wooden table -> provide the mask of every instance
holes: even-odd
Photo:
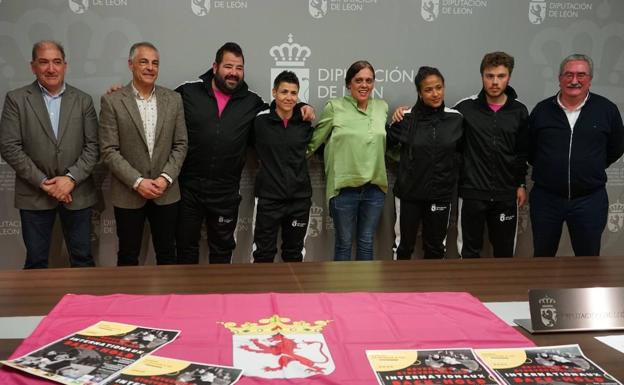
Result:
[[[258,264],[123,267],[119,268],[53,269],[33,271],[0,271],[0,316],[23,316],[46,315],[66,293],[103,295],[117,293],[135,294],[293,292],[297,293],[366,291],[383,292],[466,291],[485,302],[527,301],[527,291],[531,288],[624,287],[624,257],[585,257],[581,258],[533,258],[454,260],[380,261],[364,262],[326,262],[291,264]],[[614,334],[616,332],[581,332],[544,335],[527,335],[539,345],[549,345],[577,343],[590,358],[621,381],[624,380],[624,355],[594,339],[596,335]],[[0,358],[7,358],[21,340],[0,340]]]

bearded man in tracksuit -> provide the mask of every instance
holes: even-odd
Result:
[[[479,258],[483,243],[484,225],[487,224],[489,238],[495,257],[512,257],[515,251],[518,216],[518,209],[526,203],[525,181],[527,168],[528,140],[528,112],[526,106],[517,100],[516,92],[508,85],[514,65],[514,58],[503,52],[493,52],[485,55],[482,60],[480,69],[483,87],[479,94],[462,100],[454,107],[464,115],[464,160],[459,183],[459,202],[458,237],[457,241],[458,251],[462,258]]]
[[[249,90],[244,80],[244,58],[242,50],[238,44],[230,42],[223,45],[217,52],[212,68],[200,77],[198,81],[183,84],[176,89],[182,96],[188,137],[188,152],[179,177],[181,197],[177,238],[177,258],[179,264],[196,264],[199,260],[199,241],[202,223],[206,222],[210,263],[230,263],[233,251],[236,245],[234,234],[237,223],[240,198],[239,191],[241,174],[244,166],[252,122],[258,112],[267,107],[260,96]],[[312,107],[306,106],[301,110],[307,120],[314,120]]]
[[[277,237],[280,227],[282,240],[281,257],[284,262],[301,262],[305,256],[304,243],[309,221],[309,212],[311,205],[312,188],[307,167],[306,149],[313,132],[312,124],[303,120],[297,104],[299,88],[299,80],[293,72],[283,71],[275,79],[272,93],[274,100],[269,109],[260,112],[255,118],[253,132],[254,142],[260,165],[255,183],[256,211],[254,230],[254,248],[252,260],[254,263],[273,262],[277,249]]]

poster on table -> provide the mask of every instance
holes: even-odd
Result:
[[[497,383],[492,375],[476,358],[473,350],[469,348],[441,348],[437,349],[417,350],[367,350],[366,355],[380,385],[413,384],[443,385],[458,384],[496,385]]]
[[[622,384],[585,356],[578,345],[563,345],[559,346],[533,347],[529,348],[479,349],[475,350],[477,355],[496,375],[502,384],[509,385],[534,384],[534,383],[563,385],[564,384],[589,385],[611,385]]]
[[[144,356],[160,348],[174,340],[179,334],[179,330],[170,330],[103,321],[93,325],[49,344],[41,348],[14,359],[4,361],[0,361],[3,364],[28,373],[64,384],[71,385],[95,385],[104,383]]]
[[[242,373],[241,369],[225,366],[213,365],[156,356],[148,356],[143,358],[131,366],[125,369],[120,375],[106,385],[209,385],[230,385],[236,383],[239,379]]]

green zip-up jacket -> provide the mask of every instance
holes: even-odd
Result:
[[[379,186],[386,194],[388,187],[385,159],[386,137],[385,127],[388,111],[388,106],[386,102],[380,99],[369,99],[367,110],[363,112],[358,110],[356,100],[350,96],[346,96],[328,101],[316,126],[307,152],[308,157],[325,142],[324,158],[326,179],[326,195],[327,203],[332,198],[338,195],[341,189],[347,187],[357,187],[369,183]]]

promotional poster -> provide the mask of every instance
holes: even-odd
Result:
[[[559,385],[570,383],[580,385],[623,385],[585,356],[578,345],[564,345],[542,347],[509,349],[479,349],[475,351],[477,355],[497,376],[502,384],[513,385],[532,383]]]
[[[144,356],[171,342],[179,335],[179,331],[152,328],[104,321],[102,321],[74,334],[69,335],[41,348],[18,358],[1,362],[6,365],[34,375],[68,385],[93,385],[102,384],[109,380],[121,371],[134,363]]]
[[[433,385],[464,385],[468,384],[477,385],[493,385],[497,384],[492,375],[478,362],[472,349],[448,349],[442,348],[440,349],[418,350],[367,350],[366,354],[380,385],[418,385],[422,384]]]
[[[173,385],[230,385],[236,383],[241,376],[242,370],[230,367],[204,364],[174,359],[155,356],[149,356],[142,359],[130,367],[126,369],[117,377],[112,381],[107,384],[112,385]]]

